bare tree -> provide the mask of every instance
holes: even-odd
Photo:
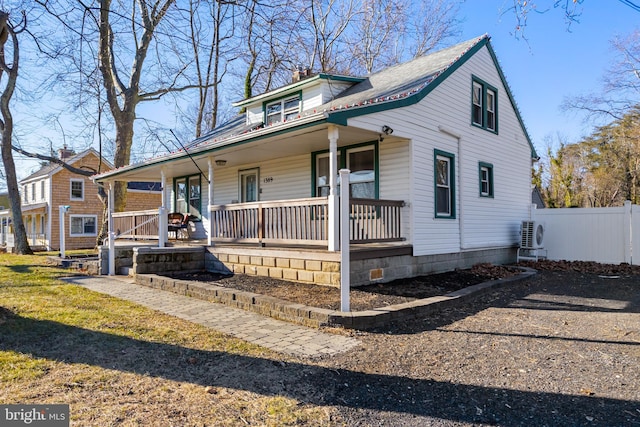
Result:
[[[303,36],[299,47],[306,55],[306,61],[300,61],[301,63],[308,64],[311,69],[316,69],[324,73],[339,73],[344,71],[340,60],[344,58],[343,53],[346,49],[342,41],[347,31],[353,23],[356,15],[362,13],[358,8],[356,0],[312,0],[304,15],[308,23],[307,34]]]
[[[15,251],[19,254],[29,254],[33,253],[28,243],[22,215],[22,211],[15,164],[12,153],[13,125],[13,118],[10,107],[10,102],[14,92],[18,76],[20,55],[18,38],[18,34],[24,30],[27,24],[25,14],[17,27],[10,23],[8,12],[0,11],[0,83],[6,75],[6,82],[0,96],[0,113],[2,117],[0,121],[0,128],[2,139],[2,157],[7,183],[8,192],[12,213],[12,218],[15,240]],[[12,57],[8,60],[7,50],[5,46],[6,42],[10,42],[9,51]]]
[[[619,120],[623,118],[631,109],[640,104],[640,30],[636,30],[627,36],[615,38],[611,44],[616,55],[616,59],[610,68],[605,73],[602,90],[598,93],[569,97],[564,100],[562,106],[563,110],[577,110],[586,113],[586,120],[604,118]]]
[[[189,33],[185,36],[189,40],[194,63],[195,76],[198,87],[198,101],[194,126],[196,138],[201,136],[203,132],[215,127],[218,121],[218,115],[220,99],[220,90],[219,86],[227,71],[227,64],[233,61],[235,53],[231,53],[233,49],[225,49],[225,43],[233,39],[235,32],[235,28],[233,24],[235,20],[236,6],[231,2],[200,0],[189,0],[188,18],[189,26]]]
[[[99,0],[96,5],[79,0],[73,2],[50,0],[36,0],[69,34],[75,37],[76,50],[73,56],[82,56],[86,61],[79,63],[79,81],[98,69],[115,133],[114,166],[119,167],[130,164],[138,107],[141,103],[155,101],[170,93],[176,93],[201,87],[188,71],[194,62],[192,56],[186,54],[185,43],[189,43],[182,35],[180,29],[185,24],[173,0],[133,0],[113,2],[109,0]],[[118,182],[115,188],[115,210],[123,210],[126,203],[126,185]]]
[[[348,44],[352,63],[350,71],[354,74],[370,73],[406,60],[424,55],[435,48],[443,44],[458,33],[459,25],[455,18],[458,8],[456,3],[444,0],[424,0],[417,2],[403,2],[395,0],[368,0],[362,3],[361,13],[355,16],[353,27],[348,36]]]
[[[552,10],[560,11],[563,15],[568,30],[572,25],[578,23],[584,8],[584,0],[511,0],[505,2],[506,6],[500,10],[501,16],[512,14],[515,18],[514,35],[522,38],[526,40],[525,31],[529,23],[529,17],[538,14],[544,14]],[[618,0],[623,4],[635,11],[640,13],[640,2],[629,0]]]
[[[244,19],[244,32],[239,36],[244,40],[245,52],[244,59],[247,64],[243,82],[244,90],[243,94],[245,98],[249,98],[256,92],[265,92],[275,87],[289,83],[292,69],[300,65],[310,66],[306,58],[302,60],[298,53],[300,44],[304,43],[301,33],[304,8],[297,7],[296,0],[283,0],[266,4],[256,0],[249,0],[243,13]]]

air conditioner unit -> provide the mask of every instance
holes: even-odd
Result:
[[[523,221],[521,228],[521,242],[520,247],[524,249],[540,249],[544,247],[544,226],[542,223],[535,221]]]

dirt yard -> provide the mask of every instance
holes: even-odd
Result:
[[[640,273],[637,268],[573,263],[538,263],[539,274],[478,296],[465,305],[367,332],[327,328],[325,332],[352,335],[361,344],[341,355],[310,360],[279,354],[224,335],[210,329],[108,297],[56,282],[40,289],[32,265],[3,267],[5,292],[0,317],[0,393],[0,403],[71,403],[72,425],[93,426],[286,426],[624,426],[640,425]],[[431,286],[442,286],[444,279]]]
[[[544,262],[529,265],[539,269],[538,275],[480,296],[471,303],[410,322],[397,323],[372,331],[333,331],[357,337],[362,343],[355,350],[311,364],[296,362],[282,364],[278,374],[260,381],[268,390],[270,381],[279,381],[278,389],[306,402],[322,403],[337,408],[336,425],[362,426],[539,425],[640,425],[640,290],[640,269],[629,266],[607,266],[591,263],[565,263]],[[422,292],[446,292],[487,278],[476,271],[450,273],[402,283],[392,292],[385,286],[375,302],[422,296]],[[490,278],[513,272],[483,267]],[[304,297],[307,304],[327,297],[325,293]],[[273,284],[267,284],[261,291],[277,289]],[[372,300],[364,298],[359,303],[372,304]],[[456,278],[470,279],[456,284]]]

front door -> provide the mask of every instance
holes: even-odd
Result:
[[[240,200],[242,203],[258,201],[259,197],[259,167],[258,168],[240,171],[240,177],[239,181],[240,185]]]

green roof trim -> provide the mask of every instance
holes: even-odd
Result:
[[[365,106],[328,111],[329,116],[327,121],[331,123],[346,126],[349,118],[380,112],[413,105],[419,102],[435,89],[480,50],[486,46],[494,63],[506,92],[508,98],[519,122],[531,150],[531,154],[532,158],[538,158],[537,154],[523,121],[514,99],[490,42],[489,37],[485,37],[480,40],[452,64],[439,74],[422,89],[411,95],[393,100],[374,103]]]
[[[432,91],[436,88],[461,66],[484,46],[488,43],[488,38],[483,38],[464,54],[453,64],[440,73],[434,80],[427,84],[425,88],[414,94],[406,97],[395,100],[371,104],[366,106],[338,111],[330,111],[329,114],[328,122],[346,126],[349,118],[413,105],[419,102],[423,99]]]
[[[500,66],[496,55],[490,43],[488,43],[487,47],[495,66],[498,72],[503,85],[505,87],[506,93],[522,129],[526,139],[530,147],[531,151],[531,157],[534,159],[538,159],[539,157],[532,142],[518,108],[509,86],[507,82],[504,74]]]
[[[301,88],[319,80],[330,80],[355,83],[359,83],[367,79],[362,77],[357,77],[320,73],[292,84],[286,85],[268,92],[256,96],[232,103],[232,106],[237,107],[246,107],[246,106],[260,101],[269,102],[270,100],[288,96],[289,93],[292,93]]]

